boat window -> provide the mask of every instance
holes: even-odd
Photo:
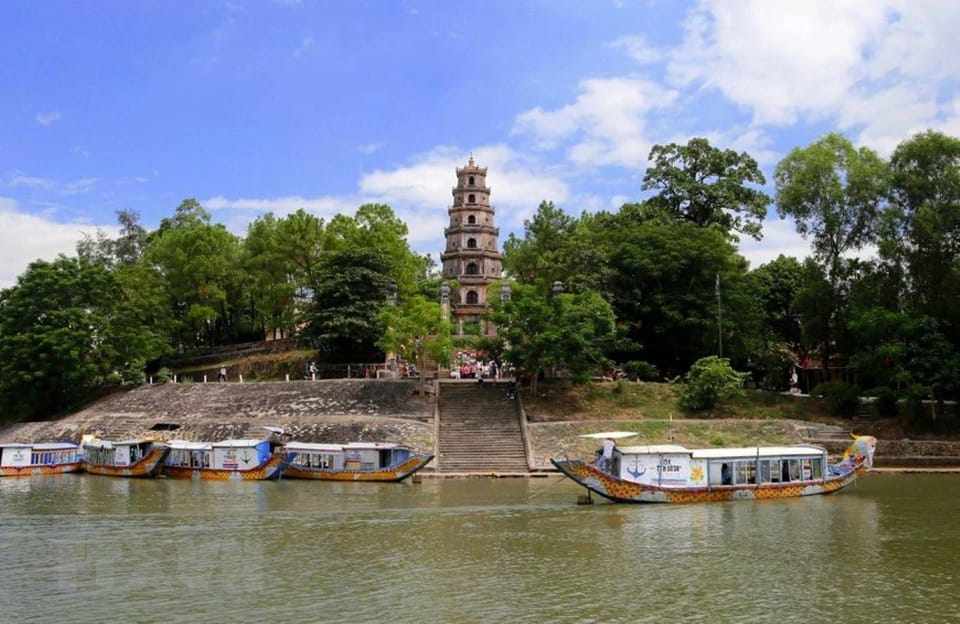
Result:
[[[779,460],[760,460],[759,464],[760,478],[760,482],[763,483],[777,482],[780,478],[780,471]]]
[[[735,470],[735,483],[739,485],[756,483],[756,464],[755,460],[749,460],[747,461],[740,461],[734,462]]]
[[[812,479],[823,479],[822,465],[822,458],[818,458],[812,461]]]
[[[801,480],[810,480],[812,477],[812,460],[809,458],[805,458],[801,460]]]

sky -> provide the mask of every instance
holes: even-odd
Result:
[[[487,173],[502,244],[547,199],[571,215],[608,210],[648,196],[641,188],[651,146],[705,137],[717,148],[745,151],[759,162],[773,196],[773,169],[786,154],[834,131],[887,157],[899,142],[930,128],[960,136],[960,4],[954,0],[743,0],[690,2],[645,0],[488,0],[473,3],[409,0],[274,1],[10,0],[0,3],[0,224],[0,288],[13,286],[32,260],[73,254],[83,234],[116,233],[118,210],[135,211],[150,230],[187,198],[198,199],[215,220],[239,235],[266,211],[280,217],[301,208],[326,219],[369,202],[388,203],[409,226],[412,249],[439,258],[456,169],[472,155]],[[771,204],[760,241],[742,240],[740,250],[754,268],[782,253],[803,258],[810,248]]]

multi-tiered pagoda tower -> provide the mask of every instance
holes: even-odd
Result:
[[[452,190],[453,203],[448,210],[451,222],[445,230],[446,248],[441,257],[443,279],[459,281],[459,289],[453,289],[450,294],[452,313],[457,326],[457,333],[463,334],[465,324],[478,323],[481,334],[495,334],[495,328],[484,324],[480,317],[491,309],[488,304],[489,286],[494,280],[500,279],[502,271],[502,256],[498,249],[499,229],[494,226],[494,209],[489,200],[491,190],[486,184],[487,168],[477,167],[471,155],[465,168],[456,168],[457,184]]]

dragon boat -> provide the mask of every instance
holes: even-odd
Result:
[[[79,445],[72,443],[61,442],[59,443],[14,443],[0,444],[0,476],[17,476],[48,475],[83,471],[83,458]]]
[[[677,445],[616,446],[614,440],[636,435],[631,432],[608,432],[582,436],[604,440],[605,451],[598,451],[594,462],[556,457],[550,461],[562,473],[588,490],[587,500],[593,502],[589,495],[595,493],[616,503],[684,503],[785,498],[835,493],[849,485],[872,466],[876,443],[874,436],[856,436],[839,461],[832,461],[824,447],[806,444],[763,447],[690,449]]]
[[[144,438],[122,441],[102,440],[93,436],[85,435],[81,443],[84,457],[84,470],[88,473],[97,475],[136,478],[151,478],[159,475],[165,459],[171,450],[168,446],[154,439]]]
[[[425,467],[434,458],[432,454],[418,452],[406,446],[388,442],[358,442],[343,444],[328,444],[290,441],[284,447],[297,454],[283,475],[290,478],[336,481],[359,481],[400,482]]]
[[[278,480],[296,454],[267,440],[249,439],[235,439],[216,442],[195,442],[179,440],[167,441],[170,451],[163,465],[163,474],[170,478],[202,480]]]

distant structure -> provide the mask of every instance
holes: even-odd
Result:
[[[456,325],[456,334],[475,333],[495,336],[496,328],[482,320],[481,315],[489,311],[489,285],[502,276],[502,255],[498,249],[499,230],[494,224],[494,209],[489,200],[491,190],[486,184],[487,169],[476,165],[472,156],[465,167],[456,169],[457,185],[452,189],[453,203],[448,210],[450,221],[445,231],[446,247],[441,256],[443,279],[459,281],[459,289],[452,288],[450,292],[450,306]]]

